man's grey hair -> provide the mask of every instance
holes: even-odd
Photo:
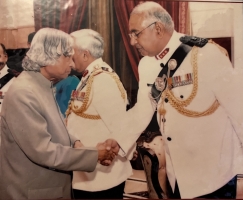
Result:
[[[40,68],[49,65],[53,65],[58,61],[56,60],[62,56],[62,55],[66,57],[68,56],[72,56],[74,54],[73,45],[73,38],[68,34],[60,30],[55,29],[51,28],[41,28],[35,35],[31,43],[30,49],[29,50],[26,55],[25,59],[23,60],[22,65],[23,69],[27,71],[40,71]]]
[[[155,2],[149,1],[147,2],[141,3],[136,6],[133,10],[130,15],[137,14],[144,14],[144,19],[142,25],[144,27],[145,27],[152,23],[157,21],[161,22],[164,26],[166,31],[169,33],[173,33],[174,29],[174,23],[169,13],[159,4]]]
[[[93,57],[97,59],[102,57],[104,52],[104,41],[101,35],[97,32],[91,29],[83,29],[74,32],[70,34],[75,40],[75,44],[80,51],[85,50],[89,51],[92,56]]]

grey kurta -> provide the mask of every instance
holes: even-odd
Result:
[[[69,171],[76,171],[80,170],[89,171],[93,171],[96,167],[98,156],[97,150],[92,148],[88,149],[74,149],[71,147],[76,138],[68,134],[65,124],[61,116],[52,92],[51,82],[38,72],[22,72],[21,74],[12,85],[5,97],[2,109],[1,132],[2,130],[1,161],[1,180],[0,199],[37,199],[60,198],[70,198],[71,183],[71,179]]]

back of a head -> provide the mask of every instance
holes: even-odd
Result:
[[[0,43],[0,45],[2,49],[4,55],[8,55],[7,54],[6,48],[4,44]]]
[[[137,14],[142,14],[144,15],[144,19],[143,24],[145,26],[150,23],[157,21],[161,22],[164,26],[167,32],[172,33],[174,30],[174,23],[169,13],[159,4],[155,2],[149,1],[138,4],[135,8],[134,8],[130,15]]]
[[[73,42],[73,40],[71,36],[63,31],[51,28],[42,28],[37,32],[33,38],[30,49],[27,53],[27,57],[23,60],[22,66],[25,70],[30,71],[39,71],[41,67],[55,64],[57,59],[62,55],[66,56],[70,56],[74,54],[73,47],[72,48]]]
[[[30,45],[32,41],[34,36],[35,36],[36,32],[33,32],[29,34],[28,37],[28,42]]]
[[[88,50],[93,57],[95,58],[99,58],[103,56],[104,50],[104,41],[101,35],[97,32],[91,29],[83,29],[74,32],[70,34],[75,40],[75,44],[79,50]]]

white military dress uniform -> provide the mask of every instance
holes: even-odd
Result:
[[[242,87],[243,83],[242,75],[242,71],[233,68],[228,57],[214,44],[208,43],[202,48],[198,48],[198,53],[195,53],[196,57],[195,64],[193,69],[191,57],[194,51],[190,51],[182,63],[173,76],[178,78],[182,81],[186,74],[192,75],[193,79],[193,84],[183,85],[170,89],[177,102],[191,98],[191,101],[187,107],[176,108],[171,105],[170,98],[164,97],[158,102],[158,111],[161,106],[166,112],[164,117],[157,113],[157,118],[165,145],[166,159],[166,172],[173,190],[177,181],[179,187],[181,198],[192,198],[213,192],[227,183],[234,176],[243,172],[243,150],[242,146],[243,138],[243,109],[242,105],[243,99]],[[144,73],[153,74],[153,81],[149,82],[152,85],[160,70],[160,63],[166,64],[170,57],[181,43],[179,38],[184,35],[174,32],[170,41],[164,49],[169,48],[169,52],[159,61],[154,57],[145,57],[140,61],[139,68]],[[214,112],[206,116],[196,117],[187,116],[179,112],[183,108],[192,111],[202,112],[210,108],[217,99],[219,106]],[[198,75],[198,80],[193,76],[196,72]],[[196,96],[190,97],[194,91]],[[193,89],[196,84],[199,87]]]
[[[117,82],[120,82],[119,78],[115,81],[109,73],[105,73],[102,69],[100,74],[95,75],[91,87],[88,104],[87,103],[88,108],[84,111],[82,116],[78,116],[73,112],[67,117],[67,128],[69,133],[80,139],[84,146],[89,147],[93,147],[97,145],[97,143],[102,142],[109,138],[115,138],[120,129],[121,129],[123,118],[126,112],[127,99],[126,92],[122,86],[119,90]],[[129,161],[126,157],[117,156],[110,166],[104,166],[97,164],[95,171],[90,173],[78,171],[74,171],[73,176],[73,181],[72,185],[74,189],[88,191],[99,191],[109,189],[118,185],[125,181],[128,177],[132,175],[132,168]],[[80,98],[74,100],[74,105],[81,108],[84,103],[85,95],[88,91],[89,83],[83,87],[82,84],[91,79],[92,73],[98,72],[94,69],[100,69],[103,67],[110,72],[112,72],[111,67],[106,64],[101,58],[99,58],[93,62],[87,67],[88,73],[82,79],[77,87],[77,92],[82,86],[81,92],[78,92]],[[91,116],[98,116],[102,119],[95,119]],[[88,115],[92,117],[87,117]]]
[[[7,91],[14,80],[16,78],[14,77],[8,81],[0,90],[0,112],[1,114],[2,105],[4,97],[5,96]],[[4,77],[4,76],[8,74],[8,69],[9,69],[6,64],[3,69],[0,72],[0,79]],[[0,147],[1,145],[1,130],[0,132]],[[0,115],[0,119],[1,121],[1,117]]]
[[[1,113],[2,102],[3,104],[3,99],[8,89],[14,80],[15,78],[14,76],[11,80],[10,78],[10,82],[9,80],[0,90],[1,94],[0,99],[0,111]],[[8,75],[8,69],[9,69],[6,64],[4,67],[0,72],[0,79],[6,75],[7,73]]]

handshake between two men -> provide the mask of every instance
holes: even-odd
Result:
[[[118,153],[120,148],[119,144],[113,139],[107,139],[106,141],[102,143],[98,143],[96,146],[96,147],[98,151],[98,162],[103,165],[108,166],[110,165],[115,157]],[[80,141],[76,141],[74,145],[74,148],[77,148],[84,147],[84,146]]]

